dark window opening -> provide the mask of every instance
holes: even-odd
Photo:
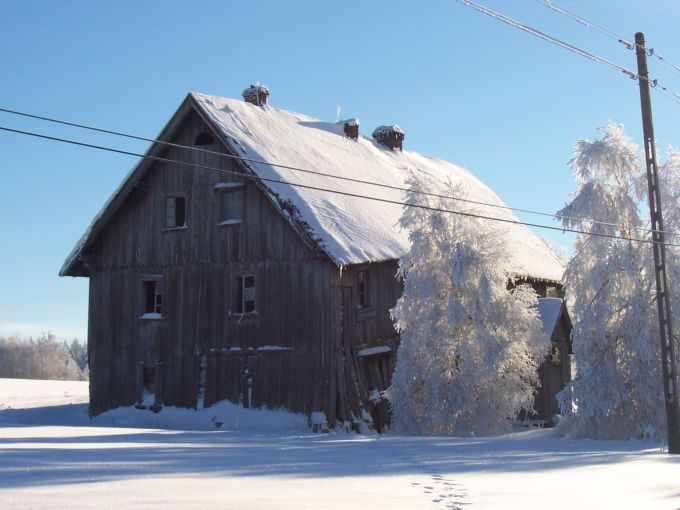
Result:
[[[358,302],[359,308],[364,308],[369,306],[368,289],[368,278],[367,271],[363,270],[359,270],[357,273]]]
[[[143,366],[142,375],[142,380],[143,392],[147,394],[155,395],[156,377],[156,367],[152,366]]]
[[[174,228],[186,226],[186,199],[182,196],[171,196],[166,198],[166,220],[165,224],[166,228]]]
[[[160,288],[160,282],[153,280],[146,280],[143,282],[144,292],[144,314],[155,314],[162,315],[162,294]]]
[[[243,215],[243,188],[238,188],[227,191],[222,191],[221,202],[220,223],[237,223],[242,221]]]
[[[255,311],[256,298],[255,287],[255,275],[243,275],[237,278],[238,285],[237,306],[237,313],[250,313]]]
[[[209,145],[214,143],[214,139],[213,138],[209,133],[205,132],[200,132],[202,133],[198,134],[195,140],[194,144],[200,146],[205,145]]]
[[[139,409],[149,409],[155,412],[160,411],[161,407],[160,397],[161,391],[161,375],[158,363],[150,363],[142,362],[141,379],[141,387],[136,406]]]

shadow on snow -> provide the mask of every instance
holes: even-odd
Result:
[[[333,477],[455,473],[488,472],[528,472],[612,464],[638,457],[644,448],[654,448],[653,444],[634,441],[596,441],[553,438],[550,430],[529,431],[492,438],[435,438],[388,435],[320,434],[260,434],[237,431],[192,431],[120,429],[121,434],[97,434],[94,428],[72,427],[72,436],[54,437],[38,437],[38,415],[32,424],[11,424],[9,418],[18,417],[20,412],[0,411],[0,424],[25,429],[25,437],[0,437],[0,488],[95,482],[150,476],[224,477],[257,476]],[[77,412],[79,406],[66,406],[62,416]],[[680,459],[669,457],[668,461],[680,466]],[[44,414],[55,416],[54,409]],[[89,425],[87,418],[78,424]]]

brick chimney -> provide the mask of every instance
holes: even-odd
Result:
[[[390,126],[380,126],[374,130],[372,134],[373,138],[379,143],[395,150],[395,149],[402,150],[402,144],[404,137],[404,133],[398,125],[392,125]]]
[[[263,85],[251,85],[251,86],[243,90],[242,95],[245,101],[258,106],[262,106],[267,104],[267,100],[269,95],[269,91],[267,87]]]
[[[358,139],[359,131],[359,119],[353,118],[354,119],[349,119],[339,122],[343,124],[343,130],[346,136],[350,139]]]

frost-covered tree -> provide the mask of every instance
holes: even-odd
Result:
[[[598,438],[627,438],[659,433],[665,426],[663,396],[661,382],[658,329],[654,299],[654,278],[651,246],[647,243],[581,234],[575,240],[574,253],[563,278],[574,321],[573,344],[578,374],[559,396],[562,412],[568,417],[560,424],[564,431],[579,436]],[[640,215],[640,200],[646,193],[646,179],[637,148],[623,132],[623,126],[610,123],[603,130],[603,138],[596,140],[579,140],[574,144],[575,151],[570,163],[578,183],[571,202],[558,213],[566,227],[577,227],[598,234],[606,234],[629,238],[645,238],[641,229],[645,224]],[[680,216],[677,205],[669,204],[670,224],[674,224]],[[613,224],[587,223],[569,217],[590,219]]]
[[[532,410],[534,389],[537,384],[537,361],[543,359],[549,340],[542,330],[536,307],[537,297],[530,287],[522,285],[508,291],[510,276],[506,270],[507,248],[495,225],[487,220],[418,208],[405,208],[400,221],[401,227],[409,231],[411,250],[399,261],[399,274],[404,280],[404,291],[391,314],[401,337],[392,383],[387,393],[393,417],[393,428],[403,432],[421,435],[451,435],[492,434],[506,431],[520,410]],[[407,202],[446,208],[451,203],[419,194],[434,191],[431,182],[411,177]],[[450,195],[465,196],[465,189],[449,186]],[[464,212],[465,208],[458,202],[456,208]]]
[[[0,377],[11,378],[69,380],[79,380],[87,378],[87,372],[80,369],[71,355],[67,344],[57,342],[55,336],[49,333],[36,338],[21,339],[13,335],[8,338],[0,337]]]
[[[680,232],[680,152],[670,146],[667,152],[666,162],[658,167],[658,171],[660,183],[661,201],[663,209],[664,229],[668,232]],[[670,282],[669,288],[671,292],[671,302],[673,310],[673,324],[676,331],[676,348],[679,337],[678,331],[680,324],[680,251],[677,246],[666,245],[666,254],[668,278]],[[638,196],[647,196],[647,185],[646,176],[639,181]],[[670,235],[666,235],[666,241],[675,244],[680,244],[680,237]],[[650,265],[653,258],[649,249]],[[679,357],[680,363],[680,352],[675,352]]]

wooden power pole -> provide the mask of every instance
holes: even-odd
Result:
[[[648,78],[647,57],[643,33],[638,32],[635,36],[639,86],[640,92],[649,199],[656,283],[658,316],[660,332],[662,371],[668,434],[668,451],[672,454],[680,454],[680,408],[678,398],[678,382],[671,312],[670,295],[666,270],[666,261],[664,228],[656,159],[650,95],[650,83]]]

